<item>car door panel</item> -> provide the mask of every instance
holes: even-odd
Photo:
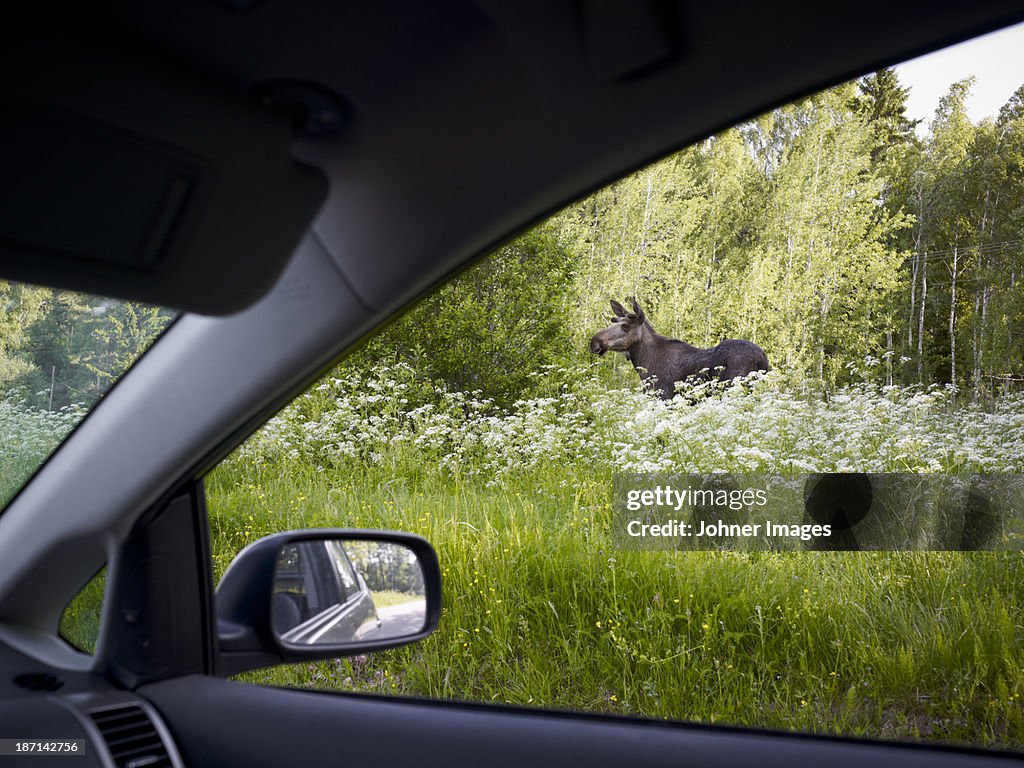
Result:
[[[138,692],[156,706],[171,730],[187,765],[195,767],[274,766],[397,765],[442,766],[487,764],[489,768],[580,765],[723,766],[756,764],[760,766],[828,765],[832,768],[863,765],[938,768],[1003,763],[1001,754],[817,738],[804,735],[746,731],[741,729],[530,710],[497,706],[400,699],[263,687],[202,676],[189,676],[144,686]]]

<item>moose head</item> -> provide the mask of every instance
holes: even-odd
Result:
[[[610,304],[613,312],[612,325],[596,333],[592,338],[590,344],[590,351],[601,356],[610,351],[622,352],[628,354],[629,349],[640,342],[644,334],[644,327],[647,321],[643,311],[635,299],[631,299],[633,311],[629,313],[619,302],[612,300]]]

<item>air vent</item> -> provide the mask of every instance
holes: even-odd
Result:
[[[56,691],[64,685],[63,681],[49,673],[27,673],[16,676],[13,681],[19,687],[33,691],[44,691],[49,692]]]
[[[133,704],[120,707],[95,711],[89,714],[101,732],[115,764],[119,768],[172,768],[173,763],[153,723],[142,707]]]

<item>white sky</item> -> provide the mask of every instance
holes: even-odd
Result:
[[[923,118],[924,122],[919,127],[919,133],[925,133],[940,99],[952,83],[973,74],[977,79],[967,104],[969,116],[975,124],[986,117],[995,117],[1014,91],[1024,83],[1024,23],[918,58],[895,67],[902,85],[911,89],[908,98],[908,113],[911,119]]]

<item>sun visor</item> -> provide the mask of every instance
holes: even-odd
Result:
[[[0,278],[146,302],[204,314],[229,314],[252,304],[270,289],[326,197],[327,181],[320,171],[294,161],[288,152],[292,134],[290,115],[266,109],[257,99],[180,66],[157,60],[143,49],[75,43],[65,35],[40,34],[37,28],[14,35],[8,27],[0,57],[6,75],[0,89]],[[83,33],[75,39],[96,39]]]

